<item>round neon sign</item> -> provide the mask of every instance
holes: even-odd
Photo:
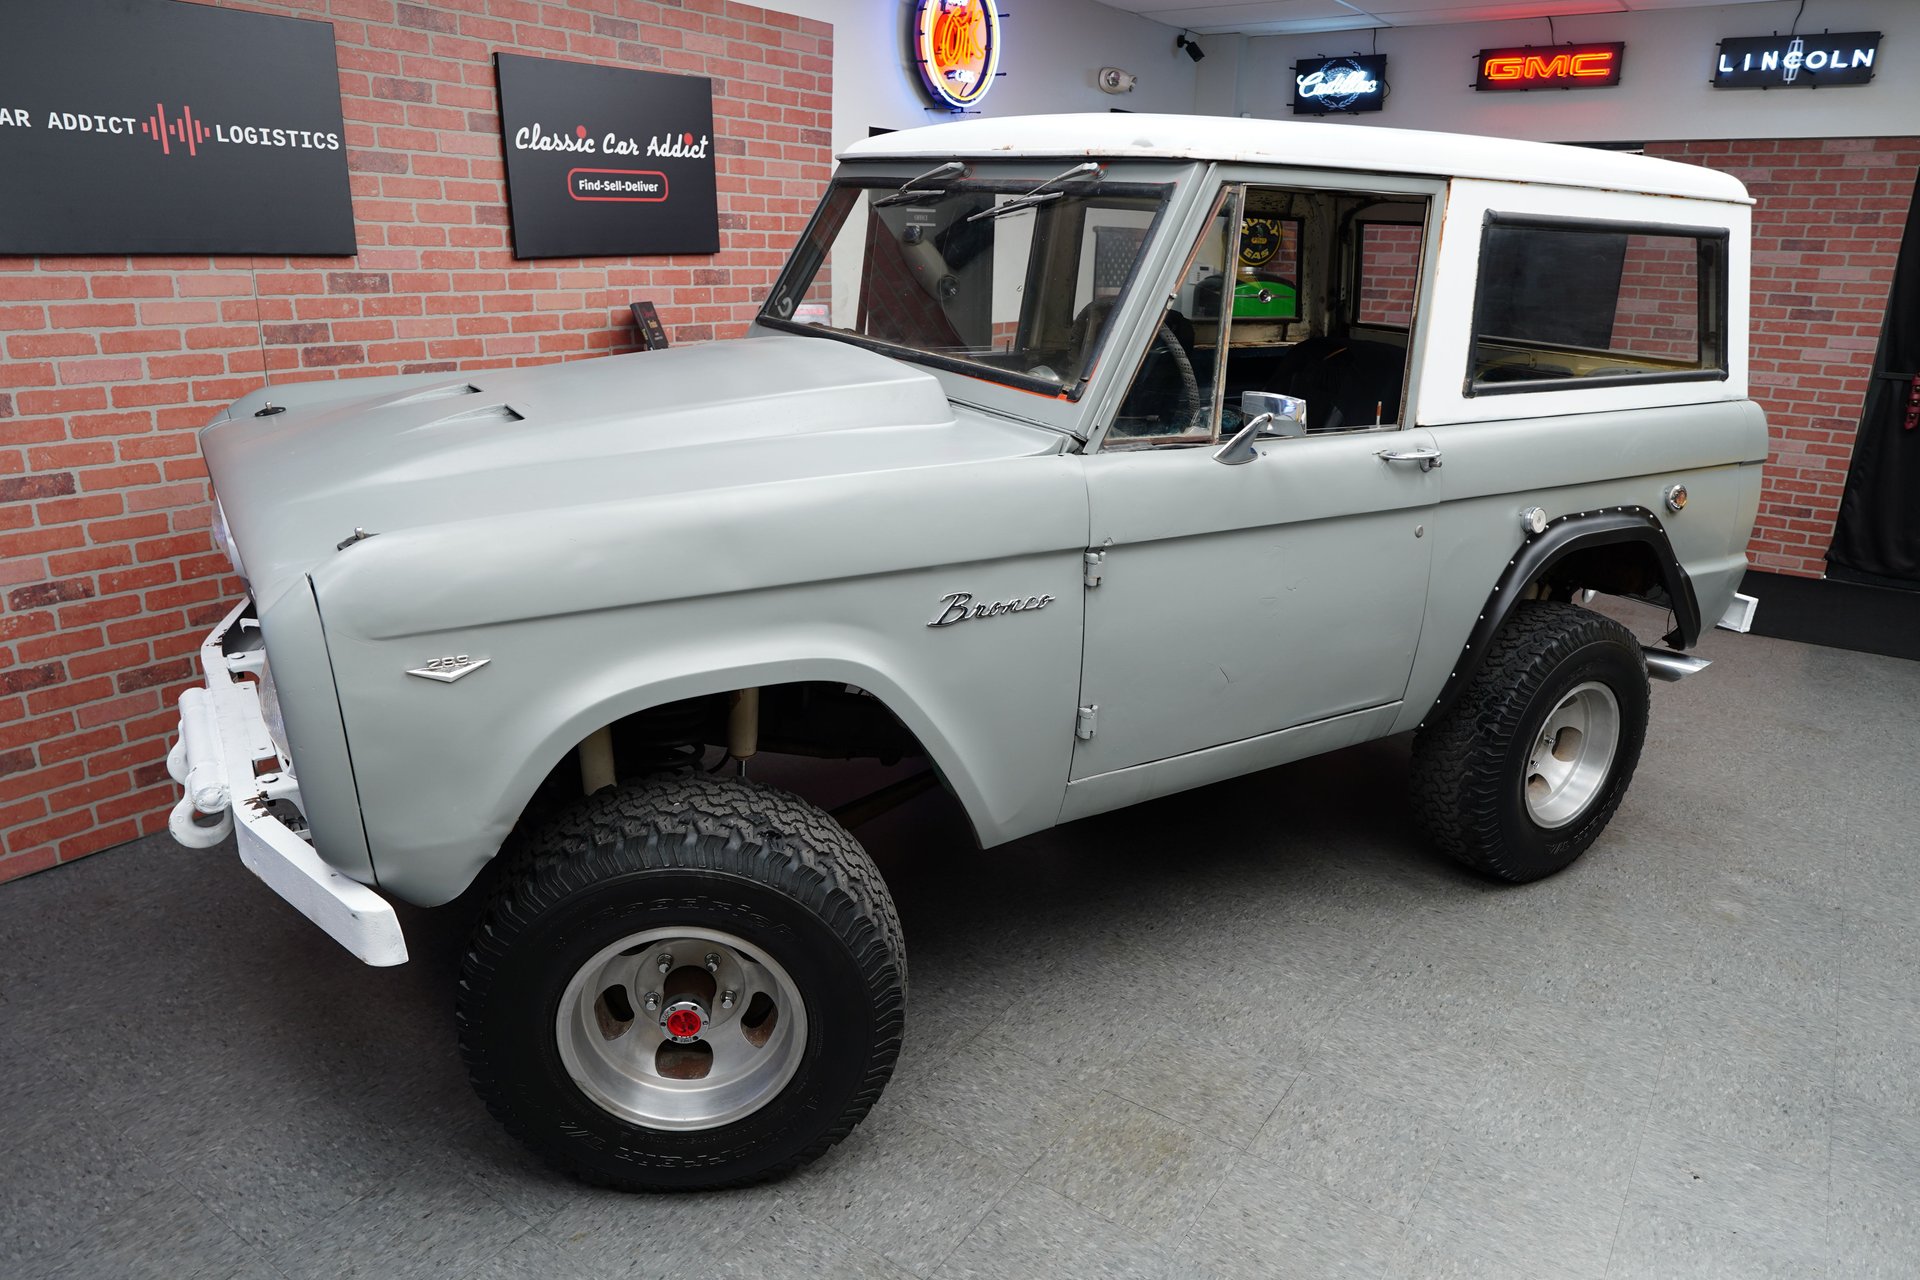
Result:
[[[979,103],[993,85],[1000,51],[1001,26],[994,0],[919,0],[916,16],[916,58],[927,90],[939,104],[958,112]]]

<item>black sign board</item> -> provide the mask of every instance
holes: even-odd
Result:
[[[1612,87],[1620,84],[1625,46],[1621,41],[1583,44],[1567,44],[1539,47],[1527,46],[1480,50],[1476,56],[1476,91],[1524,91],[1543,88],[1571,89]]]
[[[645,350],[658,350],[667,349],[669,345],[668,336],[658,316],[655,304],[650,301],[642,301],[629,304]]]
[[[508,54],[495,54],[516,258],[532,258],[717,253],[719,249],[716,172],[711,79]]]
[[[356,247],[332,24],[166,0],[7,0],[0,31],[0,254],[244,254],[353,255]]]
[[[1714,87],[1748,88],[1817,87],[1864,84],[1872,80],[1881,32],[1855,32],[1851,33],[1728,38],[1720,41],[1713,82]]]
[[[1295,92],[1291,107],[1294,114],[1356,113],[1381,110],[1388,90],[1386,78],[1386,55],[1353,55],[1344,57],[1304,59],[1295,64]]]

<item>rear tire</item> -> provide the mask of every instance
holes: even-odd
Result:
[[[474,1087],[498,1120],[547,1160],[587,1181],[624,1190],[704,1189],[755,1182],[806,1164],[847,1135],[875,1103],[893,1070],[905,1023],[906,969],[899,921],[879,874],[857,842],[825,813],[789,794],[739,780],[680,774],[602,790],[525,837],[476,930],[462,970],[457,1009],[461,1047]]]
[[[1484,661],[1452,708],[1415,738],[1411,782],[1414,810],[1436,846],[1480,874],[1517,884],[1537,880],[1571,865],[1605,829],[1631,780],[1644,740],[1649,704],[1645,660],[1638,642],[1623,625],[1598,613],[1564,602],[1523,602],[1496,635]]]

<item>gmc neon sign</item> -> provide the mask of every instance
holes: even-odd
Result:
[[[1502,91],[1559,88],[1564,89],[1609,87],[1619,84],[1624,52],[1624,42],[1508,48],[1481,50],[1477,56],[1478,73],[1474,88],[1484,91]]]

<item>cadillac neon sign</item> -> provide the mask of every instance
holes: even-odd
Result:
[[[993,85],[1001,48],[1001,22],[993,0],[917,0],[914,17],[915,56],[924,85],[937,104],[958,112],[978,104]]]
[[[1610,87],[1619,84],[1624,52],[1624,42],[1484,49],[1477,56],[1478,73],[1474,88],[1484,91],[1506,91],[1551,88],[1569,89]]]
[[[1305,59],[1294,65],[1295,92],[1291,107],[1294,114],[1350,113],[1381,110],[1387,92],[1386,55],[1355,55],[1343,57]]]

